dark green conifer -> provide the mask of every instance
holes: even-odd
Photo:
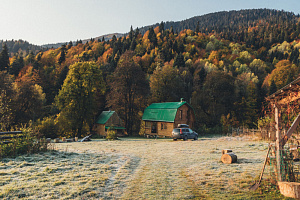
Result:
[[[130,28],[129,37],[129,38],[131,42],[134,36],[134,32],[132,26],[132,24]]]
[[[62,44],[60,57],[58,63],[61,65],[65,60],[66,51],[66,47],[67,46],[63,45]]]
[[[137,26],[135,33],[135,38],[137,38],[140,33],[139,28]]]
[[[164,32],[164,22],[162,21],[159,26],[159,32],[162,33]]]
[[[197,25],[195,31],[197,33],[201,32],[200,31],[199,21],[198,20]]]
[[[277,87],[275,81],[273,80],[272,79],[269,91],[269,95],[270,95],[276,92],[277,91]]]
[[[8,49],[6,43],[5,43],[0,54],[0,71],[7,70],[9,69],[9,58]]]

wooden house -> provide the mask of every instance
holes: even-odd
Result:
[[[110,129],[116,130],[117,134],[117,136],[122,136],[127,135],[126,130],[123,126],[123,122],[122,121],[119,117],[115,111],[103,111],[99,116],[96,122],[94,130],[97,134],[103,136],[107,136],[107,130]]]
[[[178,126],[178,124],[188,124],[190,128],[194,128],[195,118],[195,114],[193,109],[190,104],[182,100],[181,102],[176,102],[154,103],[152,104],[145,109],[142,119],[145,123],[145,135],[163,136],[170,137],[172,136],[172,130]]]

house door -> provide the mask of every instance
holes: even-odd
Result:
[[[157,133],[157,122],[152,122],[151,129],[151,133]]]

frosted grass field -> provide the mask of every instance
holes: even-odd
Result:
[[[267,149],[267,143],[262,141],[254,141],[246,137],[214,137],[210,138],[200,138],[196,141],[191,140],[185,141],[174,141],[167,139],[122,138],[116,141],[94,140],[90,142],[63,143],[53,144],[54,151],[33,155],[22,156],[12,159],[5,159],[0,162],[0,198],[5,199],[14,199],[18,198],[31,199],[250,199],[256,196],[261,198],[265,194],[251,193],[248,189],[259,176]],[[238,157],[238,163],[227,165],[220,162],[222,149],[231,149]],[[267,171],[264,177],[268,177]]]

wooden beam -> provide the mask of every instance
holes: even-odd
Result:
[[[282,146],[284,146],[289,138],[296,129],[300,122],[300,112],[289,129],[284,137],[282,141]]]
[[[11,131],[9,132],[0,132],[0,135],[4,135],[17,134],[22,134],[22,131]]]
[[[281,105],[285,105],[289,103],[297,100],[300,99],[300,92],[299,94],[291,96],[288,96],[278,101],[277,104]]]
[[[282,181],[281,168],[282,168],[281,163],[281,152],[282,148],[281,141],[281,135],[279,127],[279,122],[280,124],[279,117],[279,110],[277,106],[275,106],[275,121],[276,137],[276,165],[278,173],[277,172],[277,177],[278,181]]]

